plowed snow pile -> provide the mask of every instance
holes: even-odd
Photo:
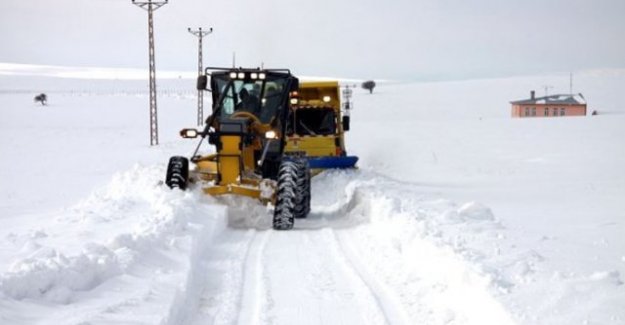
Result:
[[[509,118],[509,101],[524,98],[532,85],[569,83],[561,76],[437,83],[380,85],[373,94],[357,91],[347,149],[361,157],[358,170],[324,172],[313,179],[312,211],[308,219],[298,220],[293,231],[278,232],[271,229],[271,209],[243,197],[207,198],[199,189],[172,191],[161,184],[169,155],[190,153],[196,142],[176,138],[178,130],[195,122],[195,98],[179,94],[176,84],[159,99],[160,146],[147,147],[147,97],[122,88],[135,88],[135,82],[119,81],[112,91],[108,80],[79,81],[46,77],[0,76],[0,179],[0,324],[545,324],[621,324],[625,322],[625,214],[621,206],[625,195],[625,107],[619,104],[618,88],[625,86],[625,72],[579,73],[577,84],[598,116],[520,120]],[[51,86],[49,107],[33,105],[31,96]]]

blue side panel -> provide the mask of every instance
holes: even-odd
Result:
[[[345,156],[341,157],[308,157],[310,168],[324,169],[343,168],[353,168],[358,160],[358,157],[354,156]]]

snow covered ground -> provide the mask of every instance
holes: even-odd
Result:
[[[210,198],[196,191],[172,191],[161,185],[167,159],[173,154],[190,154],[196,142],[177,138],[177,130],[195,124],[194,81],[165,73],[158,86],[164,91],[159,98],[160,146],[149,147],[147,100],[144,81],[119,77],[111,71],[89,70],[94,79],[63,78],[67,69],[0,65],[0,296],[0,324],[558,324],[625,324],[625,200],[625,106],[619,96],[625,88],[625,71],[592,71],[576,73],[575,92],[582,92],[598,116],[539,119],[510,119],[509,101],[524,98],[544,84],[564,85],[549,92],[568,92],[568,75],[428,83],[383,83],[371,94],[356,90],[352,129],[347,138],[349,153],[361,156],[359,170],[326,172],[314,178],[311,217],[298,222],[294,231],[277,232],[270,229],[270,211],[245,198]],[[31,102],[38,92],[49,92],[49,106],[42,107]],[[86,77],[79,69],[71,69],[73,77]]]

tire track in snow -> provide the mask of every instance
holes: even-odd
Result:
[[[260,321],[261,309],[263,304],[262,297],[264,288],[263,283],[263,276],[262,253],[264,249],[272,231],[257,232],[251,242],[246,255],[246,260],[244,264],[244,276],[242,288],[240,308],[238,323],[240,325],[255,325]]]
[[[378,303],[374,292],[352,267],[341,251],[331,229],[325,228],[318,230],[279,232],[271,231],[273,234],[267,242],[263,255],[266,305],[260,318],[264,324],[300,324],[304,325],[321,324],[389,324],[388,317]]]
[[[346,238],[345,234],[340,234],[333,230],[332,232],[339,248],[342,252],[346,261],[348,261],[352,269],[367,286],[376,300],[380,308],[383,312],[388,323],[395,325],[409,325],[410,323],[405,311],[402,309],[400,300],[380,281],[378,281],[362,262],[352,246],[351,241]]]
[[[194,284],[201,287],[201,294],[198,299],[195,311],[190,311],[191,322],[185,320],[180,324],[232,324],[236,322],[238,317],[245,274],[245,260],[256,237],[256,231],[252,230],[243,231],[239,230],[226,229],[218,238],[214,246],[208,247],[201,263],[204,276]]]

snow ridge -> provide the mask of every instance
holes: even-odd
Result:
[[[466,203],[459,207],[453,202],[431,197],[417,185],[401,183],[373,173],[372,172],[330,172],[315,181],[323,182],[344,183],[336,188],[345,188],[348,197],[355,187],[360,195],[344,217],[369,221],[353,228],[337,229],[337,238],[350,257],[379,298],[386,310],[395,310],[387,314],[394,315],[391,323],[446,323],[452,321],[467,324],[479,324],[490,323],[507,324],[514,323],[511,317],[494,296],[501,292],[498,273],[482,267],[483,260],[477,258],[486,254],[487,247],[471,246],[462,241],[461,232],[471,227],[480,231],[470,233],[486,240],[496,240],[498,231],[502,226],[498,223],[489,209],[477,203]]]
[[[164,292],[156,295],[151,288],[139,298],[145,302],[145,309],[153,308],[159,311],[151,316],[153,320],[180,319],[180,311],[192,293],[199,268],[194,264],[202,260],[198,257],[219,231],[226,227],[226,217],[222,208],[200,203],[207,199],[199,193],[172,191],[156,182],[165,171],[160,167],[149,167],[135,166],[132,170],[116,175],[108,185],[56,218],[57,225],[30,245],[33,251],[29,256],[18,260],[4,273],[0,275],[0,296],[18,301],[27,299],[35,304],[40,301],[55,304],[68,305],[78,303],[78,309],[85,295],[94,295],[98,287],[106,287],[124,284],[129,277],[138,289],[147,282],[159,283]],[[95,236],[75,252],[62,253],[53,247],[62,244],[59,238],[71,235],[73,228],[84,229],[102,228],[110,231],[108,238]],[[121,301],[113,301],[108,307],[120,314],[119,307],[128,304]],[[186,283],[175,292],[179,282]],[[162,305],[172,306],[169,312]]]
[[[87,291],[97,286],[108,279],[122,273],[120,264],[116,254],[105,246],[91,244],[86,246],[81,254],[69,257],[53,249],[40,249],[32,256],[12,265],[8,273],[3,275],[0,279],[0,290],[6,295],[14,299],[39,298],[52,302],[65,304],[71,301],[73,291]]]

